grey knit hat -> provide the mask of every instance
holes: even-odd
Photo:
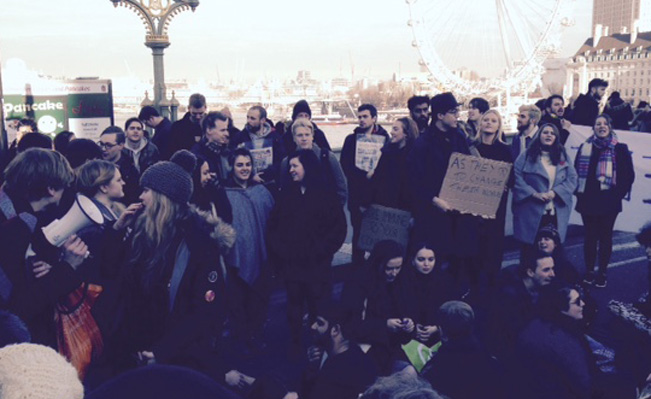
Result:
[[[184,204],[188,203],[193,192],[193,187],[192,174],[196,165],[196,157],[190,152],[186,150],[180,150],[175,153],[169,161],[164,161],[158,162],[147,169],[142,175],[140,181],[141,187],[153,190],[165,195],[172,200],[178,203]]]

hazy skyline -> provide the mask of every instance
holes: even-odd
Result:
[[[209,81],[238,79],[252,81],[258,78],[274,78],[283,79],[295,77],[298,70],[310,70],[314,77],[322,79],[341,75],[350,79],[352,61],[356,78],[364,76],[386,79],[399,70],[405,75],[416,74],[419,70],[417,50],[411,46],[412,34],[407,24],[409,9],[404,0],[358,1],[333,0],[319,1],[277,0],[273,2],[253,0],[226,2],[214,0],[202,0],[195,13],[187,11],[178,15],[170,24],[169,33],[172,45],[165,51],[165,73],[168,80],[186,78],[192,81],[201,76]],[[62,76],[97,76],[104,78],[134,76],[146,81],[153,77],[151,51],[143,45],[145,29],[134,12],[123,7],[114,8],[110,0],[34,0],[27,2],[16,0],[3,0],[0,16],[0,55],[3,67],[8,59],[19,58],[25,61],[28,67],[47,75]],[[575,2],[575,25],[564,30],[561,56],[571,56],[591,34],[592,0],[565,0]],[[472,1],[493,1],[489,0],[463,0],[458,3],[471,10]],[[459,30],[465,26],[460,20]]]

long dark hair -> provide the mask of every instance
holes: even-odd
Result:
[[[298,150],[288,157],[288,165],[291,160],[297,158],[304,168],[305,174],[302,184],[307,190],[314,189],[325,189],[326,187],[324,173],[318,158],[312,150]],[[289,172],[289,166],[288,168],[288,174]]]
[[[372,273],[373,278],[383,280],[384,270],[388,261],[392,259],[405,256],[405,250],[403,246],[395,241],[391,240],[383,240],[376,243],[373,248],[367,262],[368,268],[367,267],[368,272]]]
[[[550,158],[553,165],[557,165],[562,161],[566,161],[568,158],[567,154],[561,140],[560,134],[556,126],[548,123],[541,126],[534,136],[534,138],[526,152],[527,159],[531,162],[537,162],[543,150],[542,145],[540,140],[542,132],[546,127],[551,127],[554,135],[556,138],[551,146],[549,150]]]

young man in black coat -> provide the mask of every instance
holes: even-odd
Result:
[[[144,106],[137,117],[147,126],[154,129],[154,134],[150,141],[159,149],[160,155],[162,160],[167,160],[171,157],[172,153],[170,153],[170,143],[172,123],[168,118],[161,116],[154,106]]]
[[[538,250],[535,254],[529,253],[521,260],[522,264],[504,269],[500,272],[497,290],[493,299],[488,329],[488,340],[491,347],[491,352],[504,362],[512,360],[515,341],[519,333],[535,315],[535,306],[541,288],[552,283],[555,277],[554,258]]]
[[[202,121],[207,112],[207,108],[205,96],[196,92],[190,96],[189,100],[188,111],[181,120],[176,121],[172,124],[167,154],[165,154],[170,156],[180,149],[190,150],[200,140],[203,134],[202,127]]]
[[[371,104],[362,104],[358,109],[359,127],[351,134],[346,137],[341,153],[340,162],[348,183],[348,206],[353,232],[352,244],[353,248],[353,264],[360,266],[364,263],[364,252],[358,245],[363,213],[362,206],[367,203],[372,190],[371,179],[376,165],[368,165],[370,170],[361,169],[359,160],[357,156],[357,143],[361,141],[372,142],[382,145],[390,141],[388,133],[384,128],[377,124],[377,109]]]
[[[598,78],[590,80],[587,94],[581,94],[575,101],[568,117],[572,124],[587,126],[593,126],[599,113],[599,104],[608,86],[608,82]]]
[[[435,247],[436,255],[448,260],[474,257],[478,252],[478,222],[472,215],[464,215],[452,210],[446,202],[438,197],[446,174],[451,154],[455,152],[471,155],[465,135],[458,128],[459,104],[451,92],[435,95],[431,101],[432,123],[425,133],[419,136],[414,145],[407,162],[410,175],[410,186],[413,194],[415,222],[413,236],[415,242],[431,242]]]
[[[0,240],[3,244],[0,248],[0,307],[9,310],[25,321],[32,335],[32,342],[57,347],[53,314],[58,299],[80,286],[81,280],[76,271],[87,255],[88,248],[80,239],[74,236],[64,242],[62,250],[49,244],[41,230],[43,211],[59,204],[65,187],[73,182],[73,173],[68,163],[62,155],[55,151],[42,149],[30,149],[17,155],[5,170],[5,182],[0,190]]]
[[[552,95],[545,100],[545,109],[546,111],[540,120],[538,124],[540,126],[547,124],[552,124],[559,130],[561,143],[564,145],[569,137],[570,133],[568,129],[571,127],[572,123],[566,119],[563,118],[565,112],[563,96],[557,95]]]

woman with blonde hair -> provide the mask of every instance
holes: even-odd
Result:
[[[123,347],[142,364],[161,363],[181,365],[207,372],[213,354],[213,341],[220,336],[226,313],[224,294],[224,273],[220,259],[225,250],[233,245],[235,234],[232,228],[216,217],[190,206],[189,202],[193,189],[192,173],[196,165],[196,157],[188,151],[182,150],[174,154],[170,161],[157,162],[144,172],[140,181],[143,191],[141,195],[142,213],[136,217],[136,213],[120,219],[120,227],[133,223],[133,233],[128,241],[126,255],[126,284],[124,292],[127,304]]]
[[[479,256],[476,263],[478,270],[475,270],[475,276],[484,279],[490,289],[501,267],[504,245],[507,193],[512,184],[513,179],[510,177],[507,185],[501,195],[500,203],[494,219],[481,219],[479,225]],[[494,109],[489,109],[480,117],[477,133],[477,137],[470,147],[471,155],[512,164],[513,160],[509,146],[505,144],[502,119],[500,113]]]
[[[111,221],[115,222],[125,208],[118,200],[124,197],[124,193],[123,188],[125,183],[122,178],[120,171],[116,164],[103,160],[90,160],[76,169],[76,183],[78,192],[92,199],[101,211],[105,219]]]

